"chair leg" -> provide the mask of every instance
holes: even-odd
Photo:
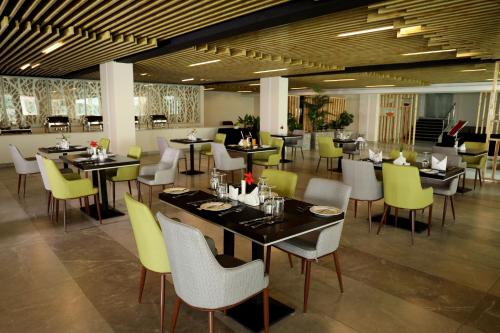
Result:
[[[160,332],[163,332],[164,320],[165,297],[165,274],[161,274],[160,277],[160,286],[161,284],[160,293]]]
[[[316,169],[316,173],[318,171],[320,164],[321,160],[321,156],[318,161],[317,168]]]
[[[115,185],[116,184],[113,180],[112,185],[112,190],[113,204],[113,208],[115,208],[115,194],[116,190]]]
[[[265,273],[268,274],[269,274],[270,270],[271,252],[271,246],[267,246],[266,251],[266,258]]]
[[[145,283],[146,276],[147,270],[144,266],[141,266],[141,275],[140,279],[139,292],[138,303],[141,303],[142,299],[143,291]]]
[[[138,201],[142,202],[142,197],[141,193],[140,182],[138,181],[136,181],[136,185],[138,194]]]
[[[187,158],[184,158],[185,170],[185,171],[189,170],[187,168]]]
[[[478,170],[478,174],[479,178],[478,176],[479,179],[480,187],[482,187],[482,178],[481,169],[476,169]]]
[[[130,195],[132,195],[131,184],[130,180],[126,181],[128,182],[128,186]]]
[[[152,186],[149,186],[149,207],[151,210],[152,202]]]
[[[180,308],[180,306],[182,302],[180,298],[181,297],[176,296],[176,299],[173,311],[172,310],[172,315],[171,319],[170,328],[169,332],[172,333],[174,332]]]
[[[56,200],[56,223],[58,223],[59,211],[59,201],[61,200]]]
[[[22,176],[20,173],[18,176],[18,184],[17,191],[19,197],[20,195],[20,190],[21,186]]]
[[[428,224],[428,233],[427,231],[428,236],[430,236],[432,220],[432,211],[433,207],[432,203],[429,207]]]
[[[453,196],[450,196],[449,198],[450,200],[452,211],[453,220],[455,220],[455,212],[454,205]]]
[[[334,261],[337,277],[339,282],[339,286],[342,293],[344,292],[342,279],[340,263],[339,264],[339,259],[337,253],[337,251],[336,250],[333,254]]]
[[[414,210],[410,210],[411,224],[411,244],[414,245],[414,239],[415,225],[416,211]]]
[[[293,263],[291,254],[288,254],[288,259],[290,267],[291,268],[293,268]]]
[[[207,171],[210,170],[210,155],[207,155]]]
[[[96,207],[99,221],[100,224],[102,224],[101,209],[99,198],[98,194],[95,194],[94,197],[94,203]]]
[[[23,198],[25,198],[26,190],[26,186],[27,174],[25,174],[24,177],[23,192]]]
[[[377,231],[377,235],[378,235],[383,225],[386,221],[389,208],[389,206],[384,203],[384,210],[382,218],[379,224],[378,230]]]
[[[64,229],[65,233],[67,231],[66,226],[66,200],[63,200],[63,221]]]
[[[305,262],[305,260],[303,259],[301,259],[301,274],[304,274]]]
[[[201,151],[199,154],[199,165],[198,170],[201,170]]]
[[[354,216],[356,219],[357,215],[357,205],[358,201],[356,200],[354,200]]]
[[[373,203],[372,201],[368,201],[368,211],[369,227],[369,231],[371,234],[372,226],[372,203]]]
[[[302,158],[304,161],[304,156],[302,147],[300,147]]]
[[[214,313],[213,311],[209,311],[208,314],[209,333],[214,333]]]
[[[399,209],[397,208],[395,208],[395,227],[397,227],[398,221],[398,213]]]
[[[478,174],[478,169],[475,169],[475,173],[474,184],[474,191],[476,187],[476,183]]]
[[[444,198],[444,204],[442,218],[442,227],[444,227],[446,215],[447,205],[447,201],[448,197],[446,195]]]
[[[265,288],[263,291],[263,312],[264,328],[264,332],[267,333],[269,332],[269,292],[268,288]]]
[[[48,199],[47,214],[50,215],[50,211],[51,201],[52,196],[51,191],[48,191]]]
[[[89,214],[90,216],[89,201],[88,197],[86,197],[84,198],[85,206],[85,210],[88,216]]]
[[[303,310],[304,313],[308,312],[307,311],[308,298],[310,285],[311,264],[311,262],[310,260],[306,260],[305,264],[306,268],[305,276],[304,291]]]

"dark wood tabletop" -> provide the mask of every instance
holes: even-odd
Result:
[[[85,153],[85,154],[66,155],[60,156],[63,161],[76,167],[81,170],[88,171],[106,169],[110,169],[140,164],[139,160],[119,155],[112,155],[107,158],[103,161],[101,161],[98,159],[91,159],[89,155]]]
[[[265,146],[267,147],[261,146],[253,146],[245,148],[241,146],[237,145],[227,145],[226,149],[232,151],[236,151],[248,154],[251,154],[261,152],[276,151],[276,148],[271,146]]]
[[[186,138],[182,138],[178,139],[172,139],[169,141],[182,144],[189,144],[204,143],[213,142],[213,139],[206,139],[198,138],[195,140],[190,140]]]
[[[338,143],[355,143],[356,141],[357,140],[351,139],[345,139],[333,138],[333,142]]]
[[[159,195],[160,200],[184,210],[194,215],[210,222],[216,224],[233,233],[241,235],[263,246],[267,246],[296,236],[333,225],[344,219],[344,213],[331,217],[319,217],[309,212],[308,207],[313,205],[298,200],[290,199],[285,200],[284,220],[271,225],[266,225],[255,228],[248,226],[244,226],[238,222],[265,216],[262,211],[256,208],[240,203],[238,204],[245,208],[239,212],[231,212],[219,217],[219,212],[215,212],[199,210],[197,206],[189,203],[213,198],[215,202],[218,199],[213,195],[203,191],[199,191],[192,195],[177,196],[161,192]],[[304,212],[299,211],[298,208],[306,208]]]
[[[277,137],[285,139],[290,138],[300,138],[304,136],[300,134],[271,134],[271,137]]]
[[[87,147],[79,145],[70,145],[68,149],[63,149],[59,147],[54,146],[52,147],[42,147],[38,148],[39,151],[46,154],[59,153],[78,152],[86,151]]]
[[[430,178],[444,181],[457,177],[465,172],[465,168],[455,167],[447,167],[447,171],[440,171],[434,174],[421,171],[422,167],[421,162],[417,162],[410,165],[419,168],[419,173],[421,178]],[[393,163],[393,159],[385,159],[380,163],[373,163],[376,170],[382,170],[382,163]],[[373,162],[368,159],[363,160],[366,161]]]

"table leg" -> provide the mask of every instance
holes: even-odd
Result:
[[[253,165],[253,157],[252,155],[254,154],[247,154],[247,172],[252,173]]]
[[[264,247],[261,245],[254,242],[252,242],[252,260],[256,260],[259,259],[264,260]]]
[[[180,173],[182,173],[188,175],[194,175],[203,174],[204,172],[196,170],[195,171],[194,162],[194,144],[190,144],[190,170],[187,170]]]
[[[108,203],[107,187],[106,180],[106,169],[100,170],[92,170],[92,178],[93,186],[99,188],[99,193],[101,208],[101,218],[106,219],[124,215],[125,214],[115,209],[110,207]],[[89,215],[96,220],[99,220],[96,205],[92,204],[89,208]],[[85,207],[81,207],[82,212],[86,213]]]
[[[281,152],[281,158],[280,162],[283,163],[289,163],[294,161],[287,159],[286,158],[286,140],[287,139],[283,138],[283,146]]]
[[[68,163],[65,161],[64,161],[63,165],[64,169],[68,169],[69,167]],[[68,154],[66,153],[61,154],[64,156],[65,156]]]
[[[225,255],[234,256],[234,233],[231,232],[224,229],[223,234],[223,252]]]

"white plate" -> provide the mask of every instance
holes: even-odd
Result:
[[[269,148],[272,146],[270,145],[261,145],[262,148]]]
[[[171,194],[181,194],[186,193],[190,191],[188,188],[180,187],[171,187],[173,188],[168,188],[163,191],[164,193]]]
[[[202,210],[215,211],[221,211],[226,210],[232,207],[233,206],[229,203],[220,202],[214,201],[215,202],[210,202],[204,203],[198,208]]]
[[[81,158],[75,158],[74,161],[76,162],[80,162],[87,161],[90,159],[88,158],[83,157]]]
[[[84,146],[75,146],[76,149],[80,149],[85,148]]]
[[[330,206],[313,206],[309,208],[310,212],[316,215],[329,217],[327,216],[333,216],[341,214],[343,212],[342,209]]]
[[[425,173],[432,174],[438,174],[439,172],[439,170],[431,169],[421,169],[419,170]]]

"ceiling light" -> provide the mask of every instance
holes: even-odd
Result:
[[[29,67],[30,66],[29,62],[28,64],[25,64],[20,67],[21,70],[23,70]]]
[[[381,85],[368,85],[364,87],[369,88],[385,87],[393,87],[396,85],[390,84],[383,84]]]
[[[63,41],[59,41],[53,44],[52,44],[46,48],[41,51],[43,54],[47,54],[61,47],[64,43]]]
[[[236,92],[243,93],[250,93],[254,91],[246,90],[239,90]]]
[[[289,69],[287,68],[283,68],[279,69],[265,70],[260,71],[256,71],[253,73],[257,74],[262,73],[274,72],[281,71],[285,71]]]
[[[457,50],[455,49],[443,49],[445,50],[440,50],[426,51],[416,52],[400,54],[404,56],[419,55],[428,54],[441,53],[450,52],[454,52]]]
[[[387,30],[390,30],[394,28],[393,25],[389,25],[391,26],[383,26],[381,27],[368,29],[350,32],[338,34],[337,36],[340,37],[344,37],[356,35],[369,33]]]
[[[35,63],[37,64],[33,64],[31,67],[32,69],[37,67],[40,66],[40,63]]]
[[[147,73],[140,73],[141,76],[146,76],[149,74]]]
[[[477,69],[468,69],[460,70],[460,72],[475,72],[484,71],[488,70],[484,68],[481,68]]]
[[[208,91],[216,89],[213,87],[209,87],[211,88],[204,88],[205,91]]]
[[[485,80],[489,81],[493,81],[495,79],[490,78]],[[496,80],[500,81],[500,77],[499,79]]]
[[[327,79],[322,81],[325,82],[337,82],[350,81],[354,81],[357,79],[350,78],[346,78],[344,79]]]
[[[482,52],[476,51],[457,51],[456,56],[457,57],[471,57],[476,56],[482,54]]]
[[[250,86],[260,86],[260,83],[252,83],[250,84],[248,85]]]
[[[421,25],[416,25],[418,26],[412,26],[400,28],[399,33],[398,31],[397,37],[401,37],[408,36],[408,35],[422,32],[423,30]]]
[[[192,81],[195,79],[193,78],[186,78],[188,79],[183,79],[180,81],[185,82]]]
[[[293,90],[299,90],[306,89],[309,87],[293,87],[289,89]]]
[[[189,67],[199,66],[202,65],[213,63],[219,62],[221,61],[220,59],[216,59],[216,60],[207,61],[198,63],[190,64]]]

